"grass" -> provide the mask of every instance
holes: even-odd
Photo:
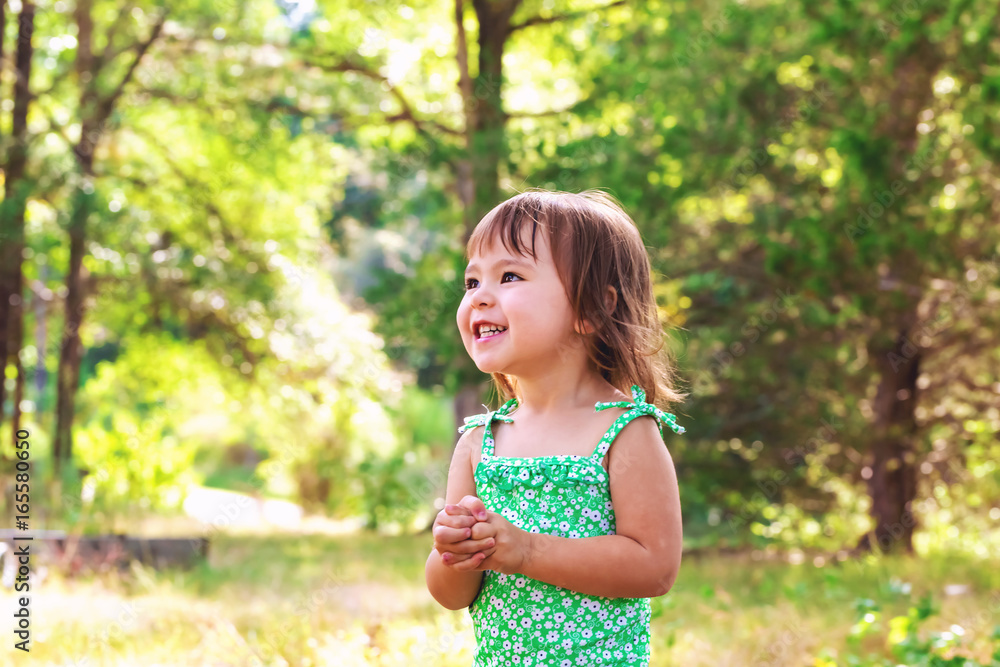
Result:
[[[123,575],[109,572],[70,581],[51,574],[32,591],[32,665],[112,666],[161,665],[415,666],[471,666],[474,638],[468,611],[447,611],[436,604],[424,587],[423,571],[431,537],[385,537],[369,534],[326,536],[281,534],[261,536],[215,535],[208,562],[190,571],[155,571],[137,566]],[[941,611],[926,622],[927,629],[942,631],[961,626],[963,653],[988,663],[990,633],[1000,621],[1000,570],[965,556],[940,554],[922,559],[899,557],[817,565],[753,559],[750,555],[687,557],[672,593],[653,600],[653,666],[682,665],[821,665],[820,654],[847,665],[846,652],[889,658],[885,643],[890,617],[901,614],[926,591],[932,594]],[[882,610],[873,632],[852,640],[858,598],[869,599]],[[10,620],[14,601],[6,595],[0,603],[0,617]],[[9,636],[0,650],[0,664],[8,664],[7,653],[14,654]]]

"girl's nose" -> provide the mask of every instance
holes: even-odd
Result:
[[[475,289],[472,296],[472,303],[478,306],[487,306],[492,303],[492,295],[490,290],[486,289],[481,285]]]

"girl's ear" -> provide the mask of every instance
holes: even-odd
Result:
[[[617,292],[614,287],[608,285],[608,292],[605,297],[605,311],[610,314],[614,312],[617,304]],[[578,322],[575,326],[575,330],[579,333],[587,335],[593,333],[594,329],[592,323],[588,320],[583,320],[583,331],[580,330],[580,325]]]

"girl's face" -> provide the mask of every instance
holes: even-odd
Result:
[[[509,253],[497,239],[481,254],[472,257],[465,273],[466,292],[457,312],[457,322],[466,350],[479,369],[485,373],[497,372],[522,377],[542,373],[546,368],[557,364],[574,343],[575,317],[554,263],[545,230],[538,230],[535,243],[536,259]],[[490,323],[506,329],[500,333],[480,331],[480,323]],[[529,248],[531,243],[529,230],[522,243]]]

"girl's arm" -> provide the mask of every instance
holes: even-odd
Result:
[[[480,589],[483,577],[483,571],[463,571],[444,564],[438,551],[433,547],[425,565],[425,579],[429,591],[436,601],[449,610],[459,610],[469,607]],[[477,437],[482,438],[483,426],[465,432],[459,439],[455,449],[449,471],[445,503],[450,504],[457,504],[464,496],[477,494],[471,463],[471,452]]]
[[[611,494],[616,518],[616,534],[583,538],[567,538],[527,532],[517,528],[498,515],[490,513],[490,522],[497,522],[497,545],[478,568],[517,573],[580,593],[609,597],[655,597],[666,594],[674,584],[680,567],[682,547],[681,509],[674,466],[654,419],[633,419],[616,437],[609,461]]]

